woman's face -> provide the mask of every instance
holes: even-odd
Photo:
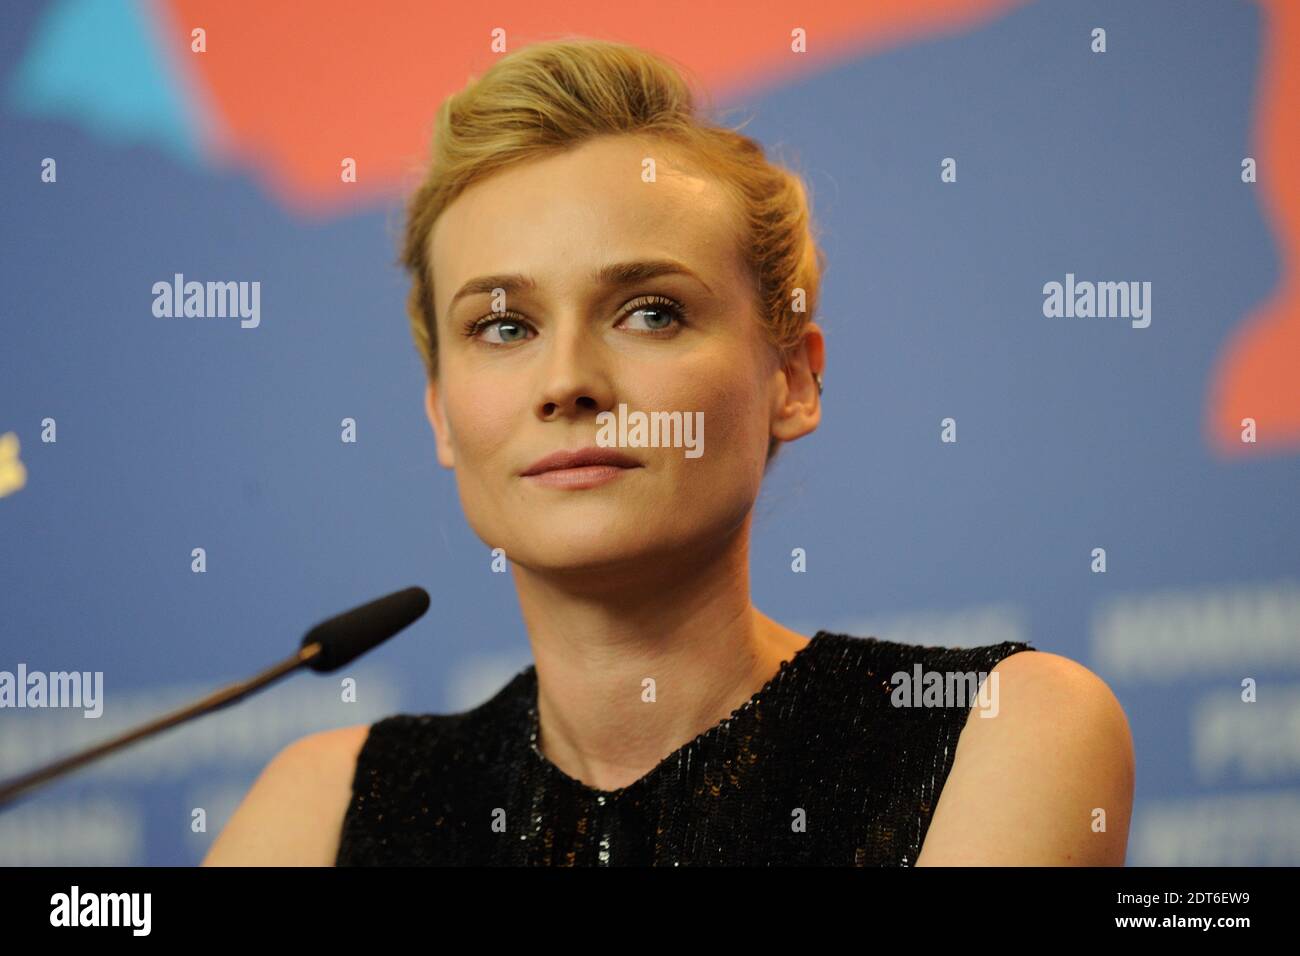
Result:
[[[805,359],[801,374],[786,375],[760,324],[752,282],[738,249],[739,217],[723,187],[679,160],[682,154],[662,140],[617,135],[593,140],[571,151],[504,170],[464,191],[438,218],[430,238],[439,349],[437,382],[429,385],[426,404],[442,465],[454,468],[463,509],[477,535],[519,565],[539,571],[603,571],[647,576],[646,557],[702,556],[743,524],[759,492],[770,435],[789,441],[816,428],[820,410]],[[620,403],[631,413],[677,412],[704,430],[692,436],[701,453],[667,445],[673,435],[660,435],[660,447],[615,447],[638,464],[598,484],[578,488],[523,475],[536,461],[555,452],[597,447],[601,412],[619,413]],[[610,267],[655,263],[638,278]],[[654,159],[654,182],[642,179],[645,159]]]

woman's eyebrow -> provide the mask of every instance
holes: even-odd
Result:
[[[695,272],[676,260],[666,259],[654,259],[608,264],[597,269],[593,276],[593,281],[606,286],[617,286],[630,284],[670,274],[679,274],[687,276],[698,282],[712,295],[712,290]],[[453,307],[460,298],[476,294],[489,294],[501,288],[507,296],[525,290],[535,290],[537,286],[536,280],[523,274],[511,273],[478,277],[465,282],[453,297],[447,308]]]
[[[697,274],[682,263],[671,259],[658,259],[654,260],[640,260],[606,265],[597,270],[593,278],[598,284],[615,286],[629,284],[671,274],[681,274],[692,278],[712,294],[712,290]]]

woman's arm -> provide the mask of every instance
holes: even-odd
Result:
[[[990,672],[998,674],[996,717],[981,717],[973,707],[960,737],[952,768],[934,813],[916,865],[1037,866],[1086,865],[1120,866],[1124,864],[1135,778],[1134,752],[1128,722],[1117,699],[1103,681],[1082,665],[1056,654],[1036,651],[1012,654]]]
[[[204,858],[202,866],[330,866],[334,864],[344,815],[350,802],[357,757],[367,737],[368,723],[309,735],[285,747],[266,766]]]

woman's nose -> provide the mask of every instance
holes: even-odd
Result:
[[[541,390],[538,401],[538,414],[543,420],[576,415],[590,416],[612,407],[614,395],[606,356],[598,340],[578,321],[565,323],[562,319],[550,327],[554,330],[544,354],[541,371]]]

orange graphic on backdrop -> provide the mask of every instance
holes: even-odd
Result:
[[[736,91],[772,86],[891,45],[972,28],[1031,0],[857,0],[768,5],[756,1],[706,3],[666,0],[649,7],[592,0],[553,4],[505,0],[487,8],[422,0],[387,0],[377,7],[341,0],[315,0],[310,4],[218,5],[198,0],[155,0],[164,49],[212,121],[205,133],[207,155],[259,171],[271,189],[301,216],[332,216],[346,206],[366,207],[402,192],[419,177],[435,105],[494,60],[489,44],[493,28],[506,28],[508,49],[555,36],[580,35],[627,41],[653,49],[685,65],[716,100]],[[1272,220],[1282,261],[1282,283],[1266,304],[1230,331],[1214,372],[1205,414],[1206,435],[1217,453],[1231,455],[1300,445],[1300,392],[1294,371],[1300,356],[1300,182],[1293,172],[1300,167],[1300,0],[1257,0],[1265,17],[1252,155],[1259,161],[1259,185],[1263,207]],[[340,183],[340,161],[347,156],[357,161],[358,184]],[[791,29],[807,30],[809,54],[790,53]],[[1258,422],[1258,445],[1240,442],[1241,418]],[[207,53],[189,54],[192,28],[206,29]]]
[[[1300,103],[1300,3],[1295,0],[1258,0],[1264,13],[1258,99],[1254,105],[1253,154],[1258,162],[1258,186],[1262,193],[1262,209],[1274,227],[1281,266],[1280,285],[1263,305],[1232,328],[1219,355],[1210,388],[1206,411],[1206,432],[1216,451],[1234,457],[1257,449],[1289,450],[1300,443],[1300,269]],[[1242,419],[1253,418],[1258,426],[1258,446],[1241,442]]]

